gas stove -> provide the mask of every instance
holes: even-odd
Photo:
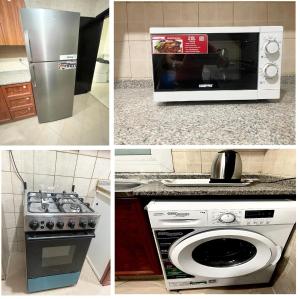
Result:
[[[82,230],[94,229],[100,216],[92,209],[90,207],[88,203],[84,203],[84,201],[76,192],[68,193],[64,192],[60,193],[51,193],[39,191],[40,192],[28,192],[24,200],[24,232],[35,231],[59,231]]]

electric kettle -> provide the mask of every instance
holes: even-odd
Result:
[[[219,152],[218,152],[212,164],[211,169],[211,174],[210,183],[221,183],[228,182],[232,183],[237,182],[238,184],[241,180],[242,168],[242,162],[239,153],[235,151],[231,150],[224,150]]]

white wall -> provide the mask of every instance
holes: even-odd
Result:
[[[13,151],[14,158],[18,169],[21,175],[27,183],[27,187],[28,191],[46,190],[50,188],[56,192],[71,191],[72,185],[75,184],[75,191],[88,202],[91,203],[95,196],[95,188],[98,179],[109,179],[110,175],[110,151]],[[22,185],[14,171],[13,167],[10,160],[8,151],[2,151],[2,175],[1,180],[2,184],[1,195],[1,200],[8,242],[9,251],[24,251],[23,215],[23,197],[24,197]]]

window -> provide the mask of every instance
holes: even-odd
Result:
[[[154,149],[118,149],[115,151],[116,159],[116,172],[172,172],[174,171],[173,167],[171,149],[162,149],[158,150]]]

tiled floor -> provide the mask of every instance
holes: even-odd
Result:
[[[92,85],[90,94],[91,93],[95,98],[99,99],[99,101],[107,107],[109,107],[109,94],[108,96],[109,88],[109,83],[103,83],[93,82]]]
[[[132,281],[116,281],[115,284],[116,290],[116,294],[167,294],[165,293],[174,294],[273,294],[275,293],[272,287],[264,287],[266,286],[252,288],[248,286],[244,287],[243,286],[235,287],[205,288],[207,289],[195,289],[175,291],[167,291],[163,280],[153,280],[139,281],[136,280]]]
[[[75,96],[74,101],[73,116],[69,118],[63,119],[58,121],[40,124],[37,117],[34,117],[18,121],[0,125],[0,144],[3,145],[84,145],[107,145],[109,142],[109,112],[107,107],[89,93]]]
[[[32,295],[110,295],[110,286],[101,286],[92,270],[87,261],[85,261],[78,283],[75,286],[71,287],[57,289],[34,293]],[[11,256],[7,279],[4,281],[2,281],[2,295],[29,295],[26,291],[25,268],[25,256],[24,252],[16,252]]]

